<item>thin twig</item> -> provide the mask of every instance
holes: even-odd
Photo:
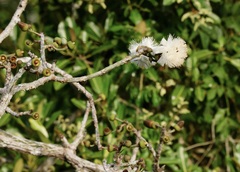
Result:
[[[20,112],[16,112],[11,109],[8,107],[6,108],[6,112],[12,115],[17,117],[24,116],[31,116],[32,115],[32,111],[30,110],[31,111]]]
[[[79,145],[82,140],[83,139],[86,125],[89,114],[91,107],[90,109],[90,104],[91,103],[87,102],[86,109],[81,125],[81,127],[77,134],[75,139],[71,144],[71,148],[75,150],[76,150],[77,146]]]
[[[92,79],[96,77],[101,76],[116,68],[129,62],[133,57],[127,56],[127,57],[107,67],[99,71],[89,75],[85,76],[78,77],[66,78],[56,78],[58,81],[63,82],[84,82],[88,80]]]
[[[154,171],[159,172],[160,172],[160,168],[159,164],[160,158],[162,152],[162,148],[164,143],[163,141],[163,137],[164,137],[166,132],[166,128],[165,127],[161,127],[161,133],[159,141],[158,147],[156,151],[156,156],[154,156],[154,166],[153,164],[154,168]]]

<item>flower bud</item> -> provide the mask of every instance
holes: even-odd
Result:
[[[144,124],[146,127],[154,129],[159,127],[159,124],[157,122],[150,120],[146,120],[145,119]]]
[[[124,155],[124,160],[125,162],[129,162],[131,158],[132,157],[128,155]]]
[[[86,140],[83,142],[84,146],[89,147],[91,146],[91,142],[88,140]]]
[[[70,50],[73,50],[75,46],[75,42],[69,41],[68,40],[67,45]]]
[[[22,57],[24,53],[24,51],[20,49],[17,49],[15,52],[16,56],[18,57]]]
[[[185,127],[184,126],[184,122],[185,121],[181,120],[177,122],[177,125],[181,128]]]
[[[28,24],[23,22],[18,22],[18,25],[21,30],[25,32],[29,30],[31,27],[32,26]]]
[[[124,145],[127,147],[131,147],[132,143],[130,140],[126,140],[125,142],[124,140]]]
[[[107,149],[109,152],[118,151],[118,147],[115,145],[109,145],[108,144]]]
[[[143,140],[140,140],[139,145],[141,149],[143,149],[147,147],[147,142]]]
[[[112,112],[110,116],[109,115],[109,120],[112,121],[114,121],[116,118],[116,114]]]
[[[55,42],[53,42],[52,46],[56,48],[60,47],[59,46],[59,44]]]
[[[62,39],[59,37],[55,37],[54,39],[54,43],[55,42],[59,45],[63,44],[62,43]]]

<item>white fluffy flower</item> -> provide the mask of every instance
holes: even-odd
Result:
[[[159,53],[160,46],[156,43],[152,37],[146,37],[145,39],[144,37],[140,43],[134,41],[129,45],[130,56],[134,57],[131,61],[131,62],[136,64],[137,66],[145,69],[150,67],[156,64],[155,59],[154,59],[156,54]]]
[[[187,46],[185,41],[181,38],[177,37],[178,38],[173,38],[172,34],[171,36],[170,34],[167,40],[163,38],[160,43],[160,49],[157,49],[162,53],[160,59],[156,62],[163,66],[165,64],[171,68],[176,67],[178,67],[182,65],[187,56]]]

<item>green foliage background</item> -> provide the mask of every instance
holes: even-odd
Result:
[[[108,120],[111,114],[117,114],[118,118],[129,121],[135,126],[142,129],[143,136],[152,143],[156,145],[159,138],[158,131],[148,129],[143,126],[143,120],[148,119],[160,122],[165,121],[170,125],[180,119],[185,121],[185,128],[173,135],[172,145],[165,145],[160,162],[166,165],[166,171],[228,171],[235,172],[240,170],[240,84],[240,2],[236,0],[139,0],[113,1],[109,0],[101,1],[78,1],[82,5],[77,9],[72,8],[75,1],[71,0],[52,0],[44,1],[32,0],[29,4],[21,20],[32,25],[37,32],[44,32],[50,39],[57,36],[77,42],[75,51],[64,54],[57,52],[47,52],[48,61],[56,60],[59,67],[75,76],[80,76],[95,72],[127,56],[129,43],[133,40],[139,40],[145,36],[152,36],[158,41],[170,34],[181,37],[186,41],[189,47],[189,56],[181,69],[170,69],[158,66],[147,70],[142,70],[131,64],[127,64],[112,71],[104,76],[93,79],[83,84],[95,97],[101,132],[106,126],[116,131],[117,123]],[[16,118],[6,114],[0,119],[0,128],[36,141],[59,143],[57,132],[63,132],[71,140],[80,124],[85,108],[85,97],[68,84],[49,83],[37,89],[27,92],[18,93],[12,101],[11,106],[14,110],[22,111],[32,109],[40,113],[41,117],[37,122],[26,117]],[[37,157],[21,154],[0,148],[0,157],[8,158],[6,162],[0,162],[0,171],[10,171],[20,169],[24,171],[33,171],[44,162],[45,157]],[[17,48],[24,49],[26,56],[29,49],[24,43],[26,39],[35,40],[35,36],[15,28],[11,36],[1,44],[0,53],[13,53]],[[106,151],[97,151],[95,147],[87,148],[82,144],[78,149],[79,156],[100,164],[104,157],[111,163],[114,154]],[[17,4],[7,8],[11,2],[1,0],[0,5],[0,29],[4,29],[16,8]],[[114,133],[107,137],[103,137],[103,144],[116,143],[132,137],[124,132],[118,135]],[[57,159],[52,171],[71,170],[71,166]],[[142,150],[138,156],[144,158],[147,163],[147,170],[151,171],[152,160],[148,150]],[[94,128],[91,119],[89,119],[86,140],[93,141]],[[28,82],[41,76],[35,75],[26,75],[21,82]],[[0,77],[2,86],[4,74],[1,70]],[[130,154],[130,150],[124,150],[123,154]],[[30,50],[37,53],[38,48]]]

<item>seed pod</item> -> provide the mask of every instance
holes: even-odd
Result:
[[[11,56],[9,59],[10,62],[12,63],[16,63],[17,57],[15,56]]]
[[[163,138],[162,138],[165,143],[169,143],[171,140],[170,136],[168,135],[164,135]]]
[[[29,30],[31,27],[32,26],[28,24],[23,22],[18,22],[18,25],[21,30],[25,32]]]
[[[34,43],[32,41],[28,40],[26,40],[25,43],[28,47],[32,46]]]
[[[73,50],[75,46],[75,42],[69,41],[68,40],[67,45],[70,50]]]
[[[16,56],[18,57],[22,57],[24,53],[24,51],[20,49],[17,49],[15,52]]]
[[[36,112],[32,114],[32,118],[35,120],[39,119],[39,115],[40,117],[39,113]]]
[[[109,135],[111,133],[111,129],[107,127],[105,128],[104,128],[103,132],[105,136]]]
[[[147,142],[143,140],[140,140],[139,145],[141,149],[143,149],[147,147]]]
[[[1,54],[3,55],[0,55],[0,61],[3,63],[5,63],[7,59],[7,56],[5,54]]]
[[[17,67],[17,63],[16,62],[12,62],[14,63],[11,63],[11,68],[14,69]]]
[[[126,127],[127,131],[131,132],[132,131],[133,131],[134,128],[132,124],[130,122],[129,125],[128,123]]]
[[[35,67],[39,67],[41,63],[40,59],[36,57],[32,59],[32,65]]]
[[[49,68],[45,68],[43,71],[43,75],[46,76],[46,77],[51,75],[51,70]]]
[[[157,122],[150,120],[146,120],[145,119],[144,124],[146,127],[154,129],[159,127],[159,124]]]

